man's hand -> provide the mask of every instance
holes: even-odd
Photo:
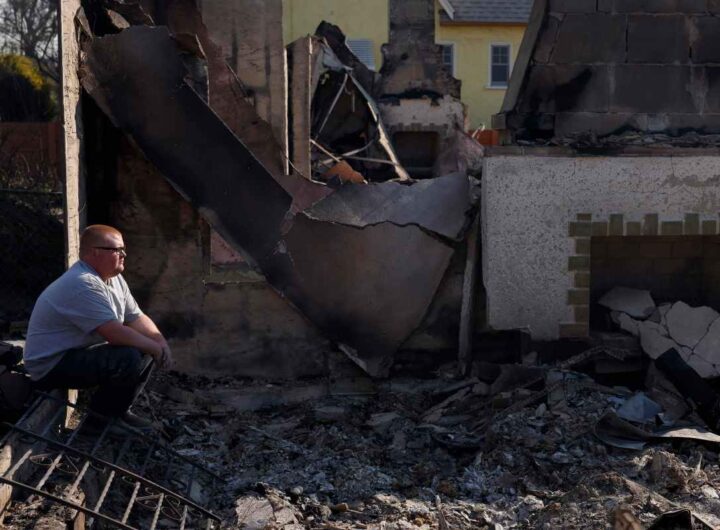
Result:
[[[171,350],[166,341],[164,344],[161,344],[161,353],[159,357],[156,361],[158,365],[158,368],[166,370],[170,369],[173,366],[174,362]]]
[[[161,351],[152,355],[159,369],[168,369],[172,367],[173,363],[173,357],[168,343],[151,318],[143,314],[133,321],[128,323],[127,326],[153,341],[160,347]]]

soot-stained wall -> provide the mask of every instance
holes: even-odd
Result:
[[[720,44],[720,3],[710,0],[672,0],[652,2],[636,0],[538,0],[516,64],[513,78],[500,115],[495,116],[494,127],[513,131],[516,140],[556,137],[560,138],[579,133],[591,133],[601,136],[633,131],[679,135],[691,130],[706,134],[720,133]]]

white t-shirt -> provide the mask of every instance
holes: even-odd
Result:
[[[125,323],[132,322],[142,314],[125,281],[120,274],[104,282],[93,268],[82,261],[78,261],[61,276],[46,288],[37,300],[30,318],[24,354],[24,364],[32,380],[37,381],[46,375],[60,360],[64,352],[71,349],[88,347],[95,344],[103,343],[104,339],[94,331],[101,325],[113,320]]]

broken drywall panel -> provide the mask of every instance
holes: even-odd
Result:
[[[303,212],[312,219],[360,227],[388,222],[401,226],[414,225],[456,241],[461,239],[468,220],[467,213],[472,207],[470,200],[471,192],[468,177],[464,174],[457,173],[434,179],[419,181],[409,184],[402,184],[395,182],[368,184],[347,184]],[[439,209],[438,204],[447,205]]]
[[[86,46],[87,61],[84,66],[82,81],[84,87],[117,127],[129,133],[151,161],[161,169],[175,187],[203,214],[228,242],[244,250],[257,262],[274,251],[280,236],[280,227],[290,207],[291,198],[272,178],[265,168],[238,140],[219,118],[185,82],[185,68],[167,28],[134,26],[115,35],[96,38]],[[235,215],[240,210],[243,216]]]

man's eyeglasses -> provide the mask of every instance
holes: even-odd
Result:
[[[127,255],[126,251],[126,247],[112,247],[96,246],[93,248],[100,249],[110,251],[119,255],[125,256]]]

